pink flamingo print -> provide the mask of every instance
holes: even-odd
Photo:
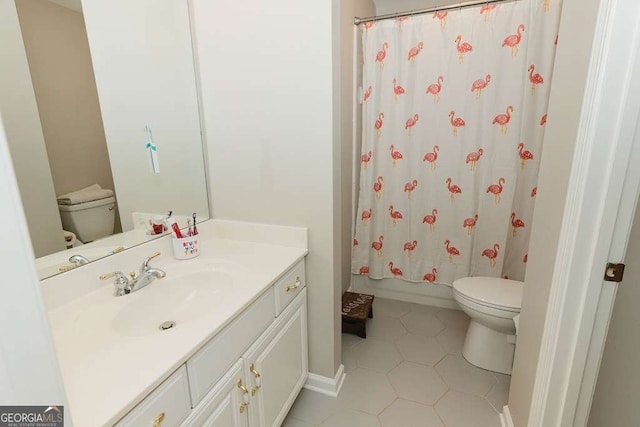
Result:
[[[472,172],[475,168],[476,163],[477,163],[485,151],[481,148],[476,152],[473,152],[469,153],[466,157],[465,164],[469,164],[470,162],[470,169]]]
[[[390,153],[392,160],[393,165],[395,168],[397,160],[399,160],[403,159],[403,156],[401,152],[397,151],[394,150],[394,146],[393,143],[390,147]]]
[[[525,223],[520,219],[516,218],[516,216],[515,212],[512,212],[511,217],[512,230],[512,234],[515,238],[517,231],[518,228],[523,228],[525,227]]]
[[[366,30],[367,28],[367,30],[373,27],[374,27],[375,23],[375,21],[370,21],[365,23],[364,24]]]
[[[408,257],[411,258],[411,255],[417,246],[418,243],[415,239],[413,242],[406,242],[404,245],[404,249],[403,249],[407,254]]]
[[[455,118],[455,111],[452,110],[449,114],[450,120],[451,125],[453,130],[453,136],[457,136],[458,128],[463,127],[467,124],[465,122],[461,117]]]
[[[441,29],[443,29],[446,27],[446,23],[448,12],[446,11],[442,11],[444,12],[435,12],[432,18],[433,19],[438,19],[440,22]]]
[[[408,198],[411,199],[411,195],[413,191],[414,191],[418,184],[418,181],[414,179],[414,180],[405,184],[404,188],[404,192],[408,194]]]
[[[517,56],[518,52],[518,46],[521,40],[522,33],[525,29],[525,24],[520,24],[517,28],[516,34],[508,35],[504,40],[502,44],[502,48],[503,47],[507,46],[511,48],[511,56],[513,57]]]
[[[398,96],[401,95],[405,94],[405,90],[402,86],[398,85],[397,86],[397,81],[395,77],[393,80],[394,100],[394,101],[397,105]]]
[[[411,130],[415,125],[419,119],[419,114],[416,113],[406,121],[405,128],[405,130],[408,130],[409,135],[411,134]]]
[[[375,120],[375,125],[374,125],[377,132],[377,136],[380,137],[382,130],[383,125],[384,123],[383,118],[384,120],[384,113],[380,112],[376,121]]]
[[[368,275],[369,271],[369,267],[367,266],[362,266],[361,268],[360,266],[359,273],[361,275]]]
[[[506,114],[500,114],[494,117],[492,124],[498,124],[501,128],[501,134],[504,135],[507,133],[508,128],[508,124],[510,121],[511,117],[511,113],[514,111],[513,106],[509,105],[506,110]]]
[[[427,87],[426,92],[428,94],[432,94],[434,98],[434,103],[438,103],[439,101],[439,95],[442,88],[443,77],[438,75],[437,82],[433,84],[431,84]]]
[[[533,197],[531,198],[536,197],[537,193],[537,187],[538,186],[534,187],[531,191],[530,196]]]
[[[434,145],[433,148],[433,152],[429,152],[424,155],[423,160],[423,161],[431,163],[430,164],[430,169],[433,170],[437,168],[436,162],[438,157],[439,147],[438,145]]]
[[[382,46],[382,50],[378,51],[375,61],[380,63],[380,67],[384,69],[384,61],[386,57],[387,52],[385,51],[387,50],[389,46],[388,42],[384,42]]]
[[[497,7],[497,5],[493,4],[486,4],[482,6],[480,10],[480,14],[485,14],[484,18],[485,22],[489,22],[490,14],[491,11]]]
[[[417,56],[423,48],[424,44],[421,40],[418,44],[410,49],[407,56],[407,59],[412,62]]]
[[[481,256],[485,256],[489,259],[490,265],[491,268],[495,267],[496,263],[496,257],[498,256],[498,252],[500,248],[499,244],[495,243],[492,250],[491,248],[484,249]]]
[[[396,267],[394,267],[394,263],[390,261],[388,265],[391,273],[394,277],[399,277],[403,276],[403,273],[401,269]]]
[[[437,272],[438,272],[436,268],[433,268],[431,272],[432,273],[426,273],[423,277],[423,281],[426,281],[430,283],[434,283],[437,279]]]
[[[372,216],[372,210],[371,208],[368,210],[362,211],[361,216],[361,221],[366,225],[371,218]]]
[[[473,51],[472,45],[470,43],[466,42],[462,42],[462,45],[461,43],[462,39],[462,35],[458,35],[455,40],[456,46],[456,48],[459,54],[459,61],[461,65],[464,61],[464,54],[469,53]]]
[[[363,100],[363,102],[366,102],[370,97],[372,93],[372,87],[370,84],[364,93]]]
[[[383,185],[382,184],[383,180],[383,176],[378,176],[376,181],[373,185],[373,191],[374,189],[376,199],[380,199],[382,195],[382,189]]]
[[[535,93],[535,86],[544,83],[544,80],[542,76],[538,73],[534,74],[535,66],[534,64],[531,64],[528,69],[529,75],[529,79],[531,83],[531,94],[534,95]]]
[[[491,80],[491,75],[487,74],[484,80],[482,78],[475,80],[472,84],[471,88],[471,92],[475,92],[476,96],[476,99],[480,99],[483,90],[487,87]]]
[[[390,205],[388,211],[389,209],[391,219],[392,219],[394,227],[396,225],[398,220],[403,219],[403,216],[401,212],[394,210],[393,205]]]
[[[547,114],[545,114],[541,117],[540,122],[540,126],[542,126],[546,125],[547,121]]]
[[[427,214],[423,219],[422,223],[424,224],[425,223],[429,224],[431,234],[435,231],[435,224],[437,220],[437,216],[438,212],[437,209],[432,209],[432,213],[431,214]]]
[[[525,166],[525,162],[533,159],[533,154],[529,151],[523,151],[524,147],[524,143],[520,142],[518,145],[518,154],[521,160],[521,169],[524,170]]]
[[[497,184],[492,184],[487,187],[486,193],[492,193],[494,196],[495,203],[497,204],[500,202],[501,198],[501,194],[503,190],[503,184],[506,182],[504,177],[500,177]]]
[[[372,155],[372,151],[368,151],[370,152],[361,155],[361,162],[363,165],[364,169],[368,168],[367,167],[367,164],[371,161]]]
[[[450,246],[450,240],[446,240],[444,244],[445,244],[445,248],[448,254],[450,264],[454,264],[454,260],[453,257],[456,256],[460,255],[460,254],[459,250],[455,247],[454,246]]]
[[[383,242],[384,238],[383,235],[380,235],[377,241],[373,241],[371,245],[372,249],[376,251],[378,257],[382,256]]]
[[[453,184],[452,186],[452,180],[451,178],[447,178],[446,182],[447,184],[448,190],[450,193],[450,197],[452,204],[455,200],[455,194],[461,194],[462,192],[461,188],[457,185]]]
[[[467,233],[468,235],[472,235],[474,231],[478,218],[478,214],[476,214],[472,217],[466,218],[463,222],[463,228],[467,228]]]

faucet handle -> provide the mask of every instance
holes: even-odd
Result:
[[[124,284],[128,284],[128,280],[126,276],[121,272],[120,271],[117,271],[113,272],[100,275],[99,278],[100,280],[104,280],[115,277],[115,283],[118,284],[122,283]]]
[[[161,255],[161,253],[159,252],[155,252],[155,253],[148,257],[144,259],[144,260],[140,269],[140,272],[142,272],[148,269],[149,267],[149,262],[153,259]]]
[[[131,292],[131,284],[127,277],[123,273],[119,271],[114,271],[116,272],[107,273],[100,276],[100,280],[105,280],[110,278],[115,277],[115,280],[113,284],[115,288],[114,296],[121,296],[127,294]]]

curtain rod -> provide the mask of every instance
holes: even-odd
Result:
[[[396,13],[382,15],[364,18],[354,17],[354,25],[358,25],[362,23],[395,18],[435,12],[439,12],[483,5],[513,1],[518,1],[516,0],[476,0],[472,1],[450,5],[429,8]]]

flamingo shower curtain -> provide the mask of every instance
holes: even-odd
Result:
[[[414,282],[451,284],[455,279],[470,276],[499,276],[520,280],[524,278],[531,221],[537,189],[536,185],[560,18],[561,0],[522,0],[363,24],[363,133],[359,195],[352,259],[352,272],[374,278],[397,278]]]

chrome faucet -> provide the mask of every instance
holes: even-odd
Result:
[[[140,268],[137,277],[134,271],[130,273],[130,279],[125,276],[122,272],[118,271],[101,275],[99,280],[103,280],[114,277],[115,279],[113,283],[115,287],[114,296],[122,296],[141,289],[148,285],[156,279],[163,279],[167,274],[162,270],[156,268],[150,267],[149,263],[151,259],[155,258],[161,254],[157,252],[144,260]]]
[[[83,256],[78,254],[71,256],[68,261],[73,264],[77,266],[87,264],[91,261],[90,260]]]

